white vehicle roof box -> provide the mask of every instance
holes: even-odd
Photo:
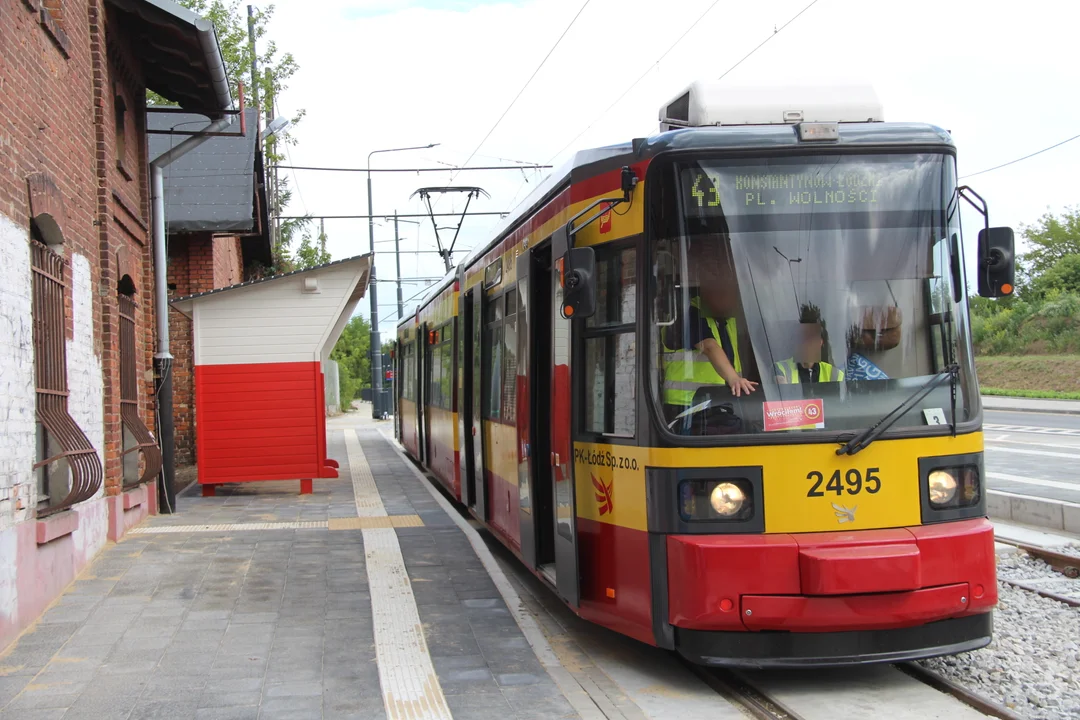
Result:
[[[866,85],[822,86],[732,86],[713,81],[696,81],[660,108],[660,132],[686,127],[792,124],[803,122],[880,122],[884,119],[882,106],[873,88]]]

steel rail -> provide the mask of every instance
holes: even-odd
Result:
[[[1059,552],[1050,549],[1001,538],[994,538],[998,542],[1011,545],[1025,552],[1033,557],[1044,561],[1054,569],[1069,578],[1075,579],[1080,577],[1080,557]]]
[[[1059,594],[1049,590],[1045,590],[1021,581],[1011,580],[999,578],[1000,581],[1007,584],[1020,589],[1037,594],[1043,597],[1063,603],[1072,607],[1080,607],[1080,598],[1071,597]]]
[[[680,658],[684,666],[713,690],[730,702],[739,706],[757,720],[805,720],[802,716],[774,698],[770,697],[752,684],[741,674],[734,670],[708,667],[694,664]]]

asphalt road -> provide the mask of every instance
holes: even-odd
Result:
[[[1080,503],[1080,415],[999,411],[986,410],[984,415],[985,462],[989,488],[1018,494]]]

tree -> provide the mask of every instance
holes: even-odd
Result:
[[[259,70],[253,84],[251,76],[252,46],[249,41],[247,13],[240,0],[177,0],[181,5],[211,21],[215,28],[233,98],[239,98],[239,83],[244,82],[246,98],[251,101],[257,92],[261,108],[273,110],[278,107],[278,99],[288,87],[288,81],[299,69],[292,53],[280,53],[274,41],[262,43],[275,8],[272,4],[263,9],[253,9],[255,47],[263,47],[263,51],[254,53]],[[309,223],[310,217],[281,221],[278,226],[278,235],[273,250],[274,266],[268,269],[272,273],[294,270],[289,254],[292,244]],[[306,111],[301,109],[291,118],[289,127],[264,139],[264,155],[267,169],[282,162],[287,147],[297,143],[290,133],[304,117]],[[274,193],[267,199],[271,216],[279,216],[292,197],[287,177],[278,177],[273,184]],[[171,106],[177,103],[155,93],[147,91],[147,106]]]
[[[345,327],[340,338],[331,353],[331,358],[339,364],[339,380],[342,408],[348,408],[353,400],[360,395],[360,389],[370,387],[370,324],[363,316],[354,316]]]
[[[178,0],[179,4],[211,21],[215,27],[233,98],[239,98],[239,83],[244,81],[247,98],[252,98],[251,62],[253,54],[248,32],[248,19],[241,0]],[[260,71],[255,82],[255,87],[263,107],[274,107],[277,99],[287,88],[287,82],[299,68],[291,52],[278,55],[277,44],[271,41],[266,43],[263,52],[255,53]],[[254,34],[256,47],[265,36],[275,8],[272,4],[264,9],[253,9]],[[172,101],[152,92],[148,92],[147,104],[152,105],[176,105]],[[304,116],[301,109],[291,121],[294,125]]]
[[[318,238],[314,242],[309,232],[304,232],[299,246],[292,261],[296,269],[305,269],[317,266],[331,261],[331,257],[326,248],[327,237],[324,230],[320,229]]]
[[[1037,284],[1042,276],[1064,258],[1070,255],[1080,254],[1080,208],[1067,208],[1059,218],[1048,212],[1032,225],[1021,225],[1020,229],[1022,236],[1033,248],[1022,255],[1025,273],[1033,284]]]
[[[1038,278],[1038,287],[1045,294],[1051,294],[1055,293],[1080,295],[1080,254],[1070,254],[1059,259],[1045,272]]]

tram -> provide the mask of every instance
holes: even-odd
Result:
[[[996,298],[1013,292],[1013,232],[989,226],[985,202],[969,188],[958,187],[954,144],[948,132],[930,124],[886,123],[872,88],[734,88],[698,81],[661,108],[659,132],[647,138],[578,153],[543,183],[485,243],[433,288],[396,333],[396,434],[407,451],[581,618],[703,664],[754,668],[888,662],[970,651],[990,643],[997,592],[992,527],[987,517],[981,410],[972,352],[959,206],[966,201],[982,213],[975,270],[979,294]]]

